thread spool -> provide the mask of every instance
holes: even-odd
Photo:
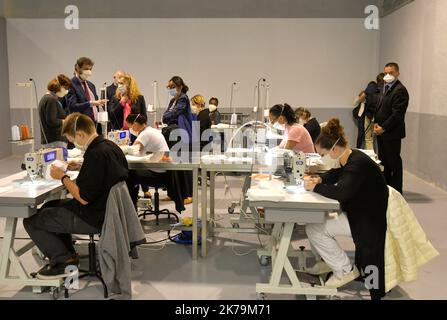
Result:
[[[15,126],[12,126],[11,131],[12,141],[19,141],[21,139],[20,134],[20,130],[18,126],[17,125],[13,125]]]
[[[30,139],[29,127],[26,125],[21,125],[21,139],[24,140]]]

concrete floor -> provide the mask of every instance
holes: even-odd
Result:
[[[265,242],[267,237],[245,234],[221,233],[210,241],[208,258],[191,261],[191,247],[168,242],[139,248],[140,258],[132,262],[133,299],[176,299],[185,300],[228,299],[232,300],[247,299],[256,299],[255,286],[256,282],[266,282],[271,270],[271,266],[261,267],[255,252],[260,246],[259,241]],[[447,299],[447,278],[443,272],[447,265],[447,246],[444,237],[447,226],[446,208],[447,204],[447,193],[409,174],[405,174],[405,195],[429,238],[441,255],[420,270],[419,281],[403,284],[389,293],[386,299]],[[227,178],[230,188],[226,193],[223,177],[217,177],[216,196],[216,221],[229,226],[227,208],[239,194],[242,180],[236,176]],[[49,294],[33,294],[30,288],[0,285],[0,299],[51,299]],[[102,299],[101,285],[97,281],[88,282],[83,280],[79,283],[82,289],[71,292],[70,299]],[[339,291],[339,299],[369,299],[368,292],[358,283],[352,283]],[[19,171],[21,158],[13,157],[0,161],[0,178]],[[29,272],[35,271],[42,262],[29,252],[23,258],[23,263]],[[294,247],[308,244],[302,233],[298,229],[294,236]],[[151,232],[148,236],[149,241],[166,238],[166,232]],[[352,239],[341,238],[340,240],[346,250],[353,250]],[[267,295],[266,299],[301,299],[303,297]],[[18,227],[17,238],[28,237],[20,220]],[[156,229],[153,221],[149,221],[144,225],[148,231]],[[0,236],[3,235],[4,219],[0,219]],[[190,216],[192,207],[190,204],[183,216]],[[173,208],[172,204],[163,202],[163,207]],[[25,240],[16,240],[17,247]]]

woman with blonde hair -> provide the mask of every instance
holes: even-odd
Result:
[[[112,123],[112,129],[118,130],[122,129],[127,130],[128,128],[125,120],[129,114],[140,114],[147,115],[146,104],[144,97],[140,92],[139,88],[135,79],[132,75],[127,73],[118,79],[118,84],[116,93],[111,102],[110,117],[109,117]]]
[[[202,137],[203,132],[206,130],[211,128],[210,110],[209,109],[205,107],[206,103],[205,98],[201,95],[195,95],[191,100],[192,109],[192,113],[196,114],[199,122],[200,122],[200,137]],[[202,150],[205,145],[209,143],[208,141],[202,141],[202,139],[200,140],[201,150]]]

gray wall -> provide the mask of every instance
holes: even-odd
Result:
[[[7,39],[6,24],[6,20],[0,16],[0,158],[8,157],[11,153],[11,146],[8,141],[11,135],[10,132],[10,110],[9,87],[8,64]]]
[[[406,120],[407,128],[407,138],[403,143],[403,156],[405,169],[447,190],[447,144],[445,143],[447,123],[447,110],[446,106],[447,96],[447,80],[446,76],[447,64],[447,0],[417,0],[388,16],[384,19],[381,32],[380,59],[382,65],[392,60],[401,63],[401,80],[408,88],[410,95],[410,104]]]
[[[190,87],[190,95],[202,93],[205,97],[216,96],[220,99],[222,108],[229,105],[231,82],[238,82],[234,99],[239,111],[252,106],[254,86],[260,77],[266,77],[271,88],[270,105],[287,102],[294,106],[306,106],[314,110],[333,109],[332,116],[345,116],[337,111],[350,108],[354,96],[377,74],[379,55],[379,32],[364,29],[363,19],[126,19],[80,19],[80,30],[65,30],[63,19],[8,19],[8,44],[11,83],[24,81],[30,77],[36,79],[40,97],[45,91],[46,83],[58,73],[72,74],[76,58],[83,55],[90,56],[96,61],[92,80],[98,87],[106,81],[110,83],[112,74],[117,67],[134,74],[148,103],[153,103],[152,81],[158,81],[160,90],[160,107],[165,107],[168,98],[164,89],[169,78],[176,74],[182,76]],[[29,96],[15,86],[10,88],[11,104],[14,119],[28,116]],[[122,43],[131,46],[131,50],[121,50]]]

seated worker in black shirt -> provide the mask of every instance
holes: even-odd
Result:
[[[62,130],[63,135],[80,149],[85,151],[83,163],[76,181],[72,181],[62,170],[54,166],[51,167],[51,177],[62,182],[74,199],[65,199],[48,202],[34,215],[23,220],[24,227],[36,245],[45,256],[49,258],[49,264],[43,268],[36,274],[39,279],[56,279],[66,276],[65,268],[69,265],[77,265],[79,260],[72,243],[72,234],[95,234],[100,232],[105,218],[106,204],[111,188],[119,182],[127,180],[128,176],[128,166],[125,156],[120,148],[114,143],[104,139],[96,133],[95,123],[87,116],[76,112],[66,118]],[[73,164],[69,164],[69,170],[75,169]]]

